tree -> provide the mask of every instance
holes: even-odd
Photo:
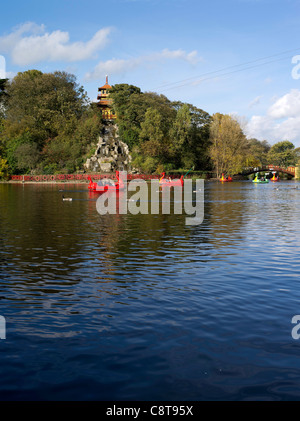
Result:
[[[208,113],[192,105],[179,102],[171,102],[166,96],[151,92],[142,93],[139,88],[130,85],[122,84],[113,86],[110,92],[117,117],[120,138],[129,146],[133,159],[132,166],[142,169],[160,167],[171,169],[183,167],[209,168],[210,162],[207,151],[209,143],[209,126],[211,119]]]
[[[18,174],[24,168],[22,163],[19,167],[18,160],[21,156],[17,151],[21,146],[26,144],[30,145],[34,143],[30,134],[29,130],[25,130],[11,137],[5,146],[5,153],[7,162],[12,173]],[[22,151],[22,148],[19,150]]]
[[[250,156],[251,154],[249,161],[251,160],[254,167],[255,166],[263,166],[268,164],[268,153],[271,147],[269,143],[266,140],[260,141],[254,138],[252,138],[248,140],[249,148]],[[247,165],[250,166],[252,165]]]
[[[177,112],[175,120],[173,122],[170,132],[171,142],[174,154],[174,160],[177,167],[189,168],[193,167],[197,169],[210,169],[210,160],[207,152],[209,143],[209,127],[211,120],[210,115],[204,111],[188,103],[174,102],[171,104]]]
[[[188,106],[191,119],[191,124],[188,136],[186,141],[183,145],[181,156],[182,163],[185,168],[189,168],[193,166],[196,169],[211,170],[211,162],[209,154],[210,141],[209,134],[209,130],[212,119],[208,113],[190,104],[185,104]]]
[[[178,110],[174,121],[170,130],[170,135],[173,149],[176,154],[179,151],[187,141],[190,133],[191,123],[191,117],[189,108],[187,104],[183,104]]]
[[[296,153],[294,144],[291,142],[286,140],[284,141],[278,142],[271,147],[268,153],[268,161],[270,165],[275,165],[280,166],[285,168],[291,165],[295,165],[297,162],[297,153]]]
[[[141,125],[141,129],[139,137],[141,142],[141,149],[145,155],[154,158],[156,157],[162,163],[168,151],[167,142],[167,134],[164,129],[163,119],[160,113],[154,108],[149,108],[145,114],[145,119]]]
[[[7,95],[6,90],[6,85],[8,81],[8,79],[0,79],[0,99],[4,96],[6,96]]]
[[[300,161],[300,147],[294,149],[296,150],[294,151],[296,156],[296,165],[299,165]]]
[[[42,145],[44,140],[55,137],[66,124],[81,117],[87,104],[87,98],[82,87],[77,84],[75,76],[65,72],[43,73],[37,70],[30,70],[18,74],[8,86],[7,119],[10,123],[18,122],[19,123],[25,122],[30,127],[32,134],[35,133],[39,144]]]
[[[113,107],[117,117],[116,123],[118,124],[119,134],[122,140],[132,149],[140,144],[140,137],[141,125],[144,121],[146,112],[150,108],[156,109],[162,117],[161,125],[165,125],[164,130],[166,132],[170,125],[170,121],[174,119],[176,114],[174,110],[171,106],[171,103],[165,96],[150,92],[143,93],[138,87],[132,85],[122,84],[118,84],[113,86],[110,92],[110,95],[113,101]]]
[[[9,166],[8,168],[7,160],[2,158],[1,157],[0,155],[0,179],[6,178],[8,176],[8,172]]]
[[[5,111],[7,99],[8,99],[7,88],[8,79],[0,79],[0,134],[3,129],[3,127],[5,116]]]
[[[115,84],[110,91],[110,96],[112,99],[113,104],[113,108],[118,117],[121,119],[123,118],[126,112],[128,104],[132,95],[135,94],[139,95],[141,92],[140,88],[137,87],[133,85],[123,84]]]
[[[7,87],[8,79],[0,79],[0,109],[2,109],[3,108],[5,104],[5,100],[6,100],[8,96],[7,91]]]
[[[116,122],[118,125],[119,130],[119,134],[123,141],[131,148],[136,144],[138,144],[138,140],[140,127],[140,122],[138,117],[139,111],[139,107],[134,105],[133,97],[138,101],[141,94],[141,89],[133,85],[123,84],[115,84],[110,91],[110,96],[112,100],[113,109],[117,117]]]
[[[238,122],[234,118],[229,115],[224,115],[219,113],[213,114],[213,120],[210,127],[210,139],[211,143],[210,152],[210,157],[213,163],[218,177],[223,173],[228,174],[236,174],[242,171],[243,167],[246,165],[247,149],[247,140]]]
[[[35,167],[39,160],[38,145],[35,143],[24,143],[19,145],[16,149],[14,153],[16,160],[18,170],[24,171],[31,170]]]
[[[77,169],[99,133],[101,128],[101,119],[99,111],[94,109],[90,104],[82,86],[77,84],[75,76],[66,72],[43,73],[37,70],[29,70],[18,74],[12,81],[7,84],[7,96],[3,129],[0,135],[0,144],[9,164],[11,172],[34,170],[43,172],[61,168],[68,162],[68,168]]]

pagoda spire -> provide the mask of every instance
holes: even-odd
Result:
[[[109,120],[115,119],[117,117],[112,109],[112,100],[109,96],[109,92],[112,87],[108,84],[108,75],[106,75],[106,84],[98,88],[99,93],[97,97],[98,101],[99,99],[98,105],[101,111],[102,115],[103,118]]]

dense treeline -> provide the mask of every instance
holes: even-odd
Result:
[[[133,157],[133,165],[142,171],[148,172],[179,169],[186,170],[192,168],[196,170],[209,171],[216,173],[218,177],[223,173],[228,174],[238,174],[246,167],[254,167],[269,164],[288,166],[297,163],[297,151],[292,143],[287,141],[279,142],[272,146],[265,140],[247,139],[237,119],[231,116],[218,113],[211,116],[206,112],[190,104],[178,102],[172,102],[164,96],[153,93],[142,93],[138,87],[125,84],[114,85],[111,92],[121,137],[130,147]]]
[[[147,172],[159,172],[163,169],[167,171],[182,168],[196,167],[196,169],[208,170],[212,167],[208,155],[209,135],[209,126],[211,122],[211,116],[206,112],[190,104],[184,104],[180,102],[172,102],[162,95],[150,92],[142,93],[138,87],[125,84],[114,85],[111,92],[119,129],[119,133],[123,141],[129,145],[133,158],[132,165],[142,171]]]
[[[10,82],[4,80],[0,86],[1,92],[1,101],[0,152],[2,159],[2,173],[8,171],[15,174],[32,172],[48,174],[58,172],[72,172],[81,170],[85,157],[89,154],[92,142],[96,139],[102,124],[99,112],[90,103],[82,87],[77,84],[75,76],[65,72],[43,73],[37,70],[30,70],[19,74]]]
[[[120,137],[129,146],[132,157],[132,166],[142,172],[151,173],[165,171],[186,170],[211,171],[217,174],[235,174],[241,172],[243,168],[270,164],[286,166],[297,164],[299,151],[290,141],[279,142],[272,146],[265,140],[247,139],[238,120],[231,116],[218,113],[211,115],[199,108],[187,103],[170,101],[167,97],[150,92],[143,93],[138,87],[126,84],[118,84],[113,86],[110,94],[116,114]],[[12,81],[0,80],[0,178],[9,174],[32,173],[47,174],[76,172],[82,170],[84,161],[92,154],[95,143],[104,123],[97,105],[90,102],[82,86],[77,84],[75,76],[65,72],[43,73],[37,70],[30,70],[18,74]]]

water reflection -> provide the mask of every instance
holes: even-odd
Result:
[[[95,271],[97,266],[98,276],[135,276],[137,271],[146,272],[149,268],[163,270],[163,274],[176,271],[179,266],[187,270],[194,263],[205,263],[219,257],[225,257],[237,253],[242,244],[254,242],[259,228],[261,235],[266,235],[277,244],[283,241],[280,236],[275,237],[272,233],[282,229],[294,239],[293,225],[297,220],[297,202],[299,198],[296,190],[292,192],[288,185],[283,186],[281,193],[272,186],[258,186],[243,182],[229,184],[207,183],[205,190],[205,218],[200,226],[185,226],[185,215],[129,215],[99,215],[96,211],[96,202],[98,195],[85,191],[86,185],[68,186],[74,200],[70,203],[62,202],[58,186],[54,185],[1,185],[1,240],[2,246],[1,261],[10,276],[19,282],[46,281],[59,279],[59,282],[79,282],[77,275],[85,264]]]
[[[96,210],[97,195],[88,191],[87,185],[0,184],[0,291],[1,313],[7,317],[9,327],[6,341],[0,351],[6,362],[0,387],[5,396],[41,396],[54,399],[58,396],[67,399],[95,398],[106,399],[235,399],[253,397],[277,397],[284,393],[272,377],[286,379],[290,376],[299,380],[298,358],[290,341],[290,313],[299,314],[299,240],[300,192],[293,188],[293,182],[281,182],[280,186],[268,185],[257,186],[251,182],[217,183],[207,182],[205,186],[205,213],[202,225],[190,226],[185,225],[185,215],[99,215]],[[31,382],[31,392],[25,391],[16,379],[27,377]],[[62,367],[68,384],[56,386]],[[66,194],[73,197],[73,202],[62,202],[62,186]],[[12,352],[20,363],[14,366],[9,357]],[[290,396],[298,395],[295,379]],[[95,386],[94,390],[84,381],[86,375]],[[41,361],[35,360],[32,355],[41,355]]]

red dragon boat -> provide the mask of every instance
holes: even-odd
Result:
[[[280,177],[279,179],[279,176],[276,176],[274,172],[273,175],[273,177],[269,180],[275,182],[279,181]]]
[[[123,190],[124,188],[124,184],[123,180],[119,176],[119,171],[116,171],[116,177],[118,181],[116,183],[109,179],[103,179],[98,182],[93,182],[92,178],[88,175],[88,179],[90,182],[88,188],[90,191],[102,193],[108,191],[116,191]]]
[[[230,182],[232,181],[232,177],[229,176],[225,177],[223,173],[222,176],[220,179],[221,182]]]
[[[165,177],[165,173],[164,171],[161,175],[161,177],[159,180],[159,184],[162,186],[183,186],[183,174],[180,179],[170,179],[172,178],[166,179]]]

